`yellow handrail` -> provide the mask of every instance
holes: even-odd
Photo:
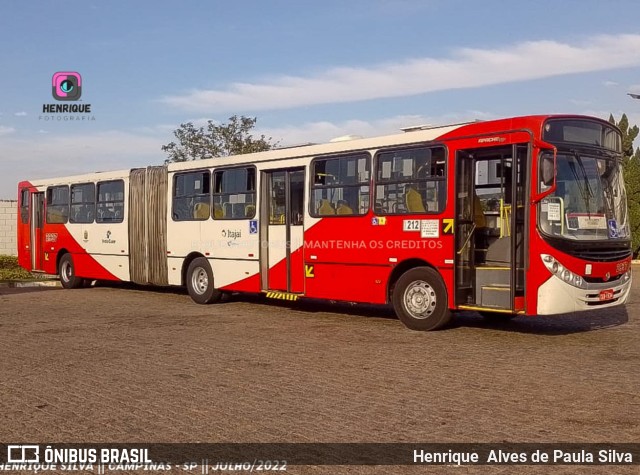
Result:
[[[510,226],[511,210],[512,208],[510,204],[505,204],[503,199],[500,199],[500,237],[510,236]]]

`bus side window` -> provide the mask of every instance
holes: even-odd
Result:
[[[20,215],[22,224],[27,224],[29,221],[29,198],[30,196],[28,188],[22,188],[20,195]]]
[[[443,147],[418,148],[415,147],[381,152],[376,156],[375,207],[376,214],[408,214],[437,213],[443,211],[446,191],[445,172],[445,152]]]
[[[311,212],[314,217],[327,216],[354,216],[367,214],[370,207],[369,199],[370,193],[370,155],[359,153],[361,154],[335,157],[314,159],[312,166],[313,179],[311,186]]]
[[[214,219],[251,219],[255,217],[256,207],[256,170],[254,166],[237,168],[219,169],[214,170],[213,179],[214,184],[213,191],[213,215]]]
[[[173,220],[178,221],[206,220],[210,217],[211,211],[211,178],[209,170],[198,170],[198,171],[176,174],[174,178],[173,193],[172,212]]]
[[[96,214],[96,222],[101,223],[116,223],[124,221],[124,180],[113,180],[115,181],[98,182],[97,187]]]
[[[79,184],[71,185],[71,195],[70,218],[70,223],[91,223],[94,221],[95,213],[95,185],[92,183],[86,183],[84,184]]]
[[[63,224],[67,223],[69,215],[69,187],[65,185],[66,186],[55,186],[47,188],[46,199],[46,222],[49,224]]]

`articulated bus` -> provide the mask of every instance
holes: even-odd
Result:
[[[433,330],[448,324],[454,310],[474,310],[490,318],[508,318],[515,315],[548,315],[623,305],[629,296],[631,281],[631,245],[623,174],[621,135],[616,127],[598,118],[568,115],[540,115],[444,126],[403,129],[404,133],[374,138],[360,138],[272,150],[258,153],[19,183],[18,243],[20,264],[29,271],[58,274],[64,288],[76,288],[95,280],[122,281],[163,286],[185,286],[195,303],[216,303],[227,292],[265,293],[267,297],[295,300],[300,297],[375,304],[391,304],[400,320],[412,330]]]

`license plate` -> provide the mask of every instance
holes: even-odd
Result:
[[[602,301],[612,300],[614,297],[614,293],[613,289],[606,289],[608,290],[604,290],[600,291],[599,296],[599,300]]]

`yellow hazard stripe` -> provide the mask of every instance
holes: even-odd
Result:
[[[268,298],[279,299],[284,300],[295,301],[297,300],[299,296],[297,294],[293,294],[284,292],[266,291],[266,297]]]

